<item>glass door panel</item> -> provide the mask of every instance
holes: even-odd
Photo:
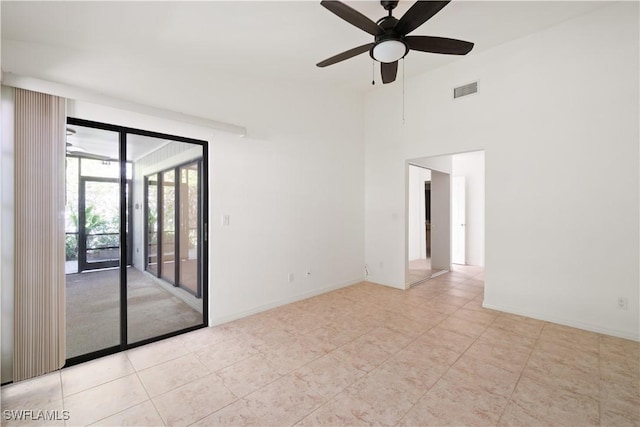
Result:
[[[147,238],[146,246],[147,250],[146,255],[146,270],[155,276],[158,276],[158,245],[159,241],[158,230],[158,174],[154,174],[145,179],[146,188],[145,189],[147,205],[145,210],[146,214]]]
[[[198,273],[199,249],[199,231],[200,207],[199,162],[195,162],[179,168],[180,180],[180,212],[179,231],[180,247],[179,285],[196,296],[200,296],[199,281]]]
[[[175,285],[175,270],[176,248],[175,221],[176,212],[175,208],[176,204],[175,195],[175,171],[173,170],[162,173],[162,238],[162,256],[161,277],[170,283]]]
[[[203,150],[201,145],[180,142],[147,136],[127,134],[127,155],[133,166],[133,181],[132,202],[134,207],[133,224],[134,259],[132,267],[127,269],[127,343],[134,343],[204,324],[201,292],[201,246],[198,242],[202,227],[201,222],[200,167]]]
[[[70,124],[67,130],[66,225],[67,238],[66,243],[67,264],[66,287],[66,358],[73,358],[120,345],[120,246],[120,188],[118,179],[119,163],[118,157],[119,133]]]

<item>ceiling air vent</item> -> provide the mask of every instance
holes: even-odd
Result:
[[[476,93],[478,92],[477,82],[473,82],[473,83],[468,84],[455,88],[454,89],[454,99],[469,95]]]

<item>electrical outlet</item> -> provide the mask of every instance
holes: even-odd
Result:
[[[617,303],[617,305],[618,309],[627,310],[628,308],[628,298],[626,297],[619,297]]]
[[[288,282],[290,283],[294,281],[294,275],[293,273],[289,273],[288,276]]]

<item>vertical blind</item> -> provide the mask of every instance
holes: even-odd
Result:
[[[13,380],[18,381],[44,374],[61,368],[65,361],[65,286],[64,225],[65,153],[65,99],[59,97],[15,88],[15,266],[14,299],[14,335]]]

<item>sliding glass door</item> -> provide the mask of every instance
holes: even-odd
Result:
[[[70,118],[68,122],[67,201],[67,354],[71,364],[205,326],[207,315],[206,298],[207,244],[203,241],[206,213],[206,142]]]

